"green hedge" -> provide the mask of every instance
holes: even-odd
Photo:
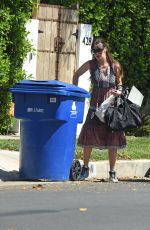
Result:
[[[98,1],[88,0],[85,1],[81,0],[77,1],[71,0],[42,0],[41,3],[56,4],[73,7],[79,2],[79,12],[80,22],[92,24],[93,30],[93,34],[96,36],[100,35],[101,36],[106,37],[110,45],[113,56],[119,60],[123,66],[125,74],[124,82],[128,87],[134,85],[145,95],[143,106],[147,99],[150,86],[150,77],[149,73],[150,67],[150,57],[149,53],[150,49],[150,13],[149,0],[104,0],[96,0]],[[34,0],[6,0],[8,1],[1,0],[0,13],[0,75],[1,79],[0,86],[0,133],[4,133],[7,132],[10,120],[8,113],[10,105],[10,97],[8,90],[15,82],[25,77],[22,69],[22,63],[27,53],[30,48],[25,30],[25,24],[30,17],[33,1]]]
[[[29,0],[1,0],[0,9],[0,80],[1,78],[0,85],[0,133],[4,134],[7,133],[11,124],[11,117],[9,113],[11,101],[11,96],[9,92],[9,88],[16,82],[24,78],[25,74],[22,69],[23,62],[27,54],[31,47],[27,39],[27,33],[25,27],[26,23],[29,19],[31,15],[32,9],[33,1]]]
[[[150,135],[150,115],[146,115],[148,116],[143,117],[142,126],[137,129],[135,129],[129,132],[127,132],[127,135],[133,136],[133,135],[137,137],[147,136],[148,138]]]

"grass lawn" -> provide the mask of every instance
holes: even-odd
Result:
[[[0,149],[7,150],[19,151],[20,145],[20,140],[18,139],[0,139]]]
[[[127,147],[123,149],[119,149],[118,152],[118,159],[126,160],[137,159],[150,159],[150,137],[140,137],[128,136],[127,139]],[[105,150],[93,149],[92,153],[91,160],[95,161],[100,160],[104,160],[108,159],[108,157],[107,150]],[[82,148],[81,148],[77,146],[76,151],[76,158],[81,159],[82,159]]]
[[[150,137],[140,137],[128,136],[127,139],[127,147],[123,149],[118,150],[118,159],[126,159],[124,160],[131,159],[150,159]],[[5,140],[1,140],[0,138],[0,149],[6,149],[10,150],[19,151],[20,145],[20,141],[18,140],[11,140],[13,139]],[[105,150],[93,149],[92,153],[91,160],[96,161],[100,160],[104,160],[108,159],[107,152],[107,150]],[[82,148],[78,146],[76,146],[76,157],[74,158],[81,159],[82,159]]]

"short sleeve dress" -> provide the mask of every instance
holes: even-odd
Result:
[[[96,60],[91,60],[90,63],[90,72],[91,76],[92,90],[90,102],[90,107],[87,115],[86,120],[81,130],[78,140],[78,145],[84,147],[89,147],[102,149],[117,148],[122,148],[126,147],[126,140],[125,135],[123,131],[118,131],[114,132],[107,129],[105,123],[100,122],[98,118],[95,116],[93,116],[93,112],[97,105],[98,103],[98,106],[112,94],[112,89],[113,91],[116,87],[116,79],[115,74],[113,68],[109,66],[105,75],[103,72],[100,68]]]

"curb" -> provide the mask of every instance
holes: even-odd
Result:
[[[0,187],[12,186],[17,185],[31,185],[31,181],[24,181],[18,180],[19,164],[19,152],[13,151],[4,150],[0,150]],[[118,160],[116,164],[116,169],[119,180],[141,178],[141,179],[146,178],[150,181],[150,160],[146,159],[144,160]],[[109,162],[105,160],[104,161],[90,162],[89,165],[90,172],[88,180],[96,179],[100,180],[105,179],[103,180],[108,179],[109,175],[108,176],[109,170]],[[41,181],[36,181],[32,184],[43,183],[42,179]],[[81,159],[80,163],[83,164],[83,162]],[[46,183],[50,183],[48,180],[47,182],[43,182]]]
[[[150,160],[146,160],[119,160],[116,162],[116,166],[117,176],[119,179],[130,178],[143,178],[145,177],[150,178]],[[94,178],[105,179],[109,177],[109,165],[108,161],[99,161],[97,162],[90,162],[89,165],[90,173],[89,177],[91,178],[96,177]],[[83,164],[82,160],[81,163],[82,164]]]

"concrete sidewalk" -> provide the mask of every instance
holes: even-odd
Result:
[[[4,150],[0,150],[0,188],[1,186],[14,185],[20,185],[31,184],[31,181],[21,181],[19,178],[19,152]],[[118,160],[116,166],[117,174],[119,179],[121,180],[130,179],[138,179],[142,178],[141,179],[145,178],[149,180],[150,178],[150,160]],[[89,166],[90,168],[90,174],[89,178],[90,180],[95,178],[96,179],[104,180],[108,178],[108,176],[109,166],[108,161],[99,161],[95,162],[90,162]],[[33,181],[32,181],[32,183],[38,183]],[[82,165],[82,160],[81,163]]]
[[[19,179],[19,173],[18,175],[19,169],[19,152],[4,150],[0,150],[0,180],[3,181],[12,181],[12,180],[14,181]]]

